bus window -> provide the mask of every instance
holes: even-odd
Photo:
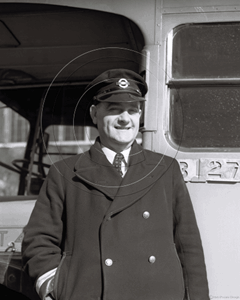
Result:
[[[96,129],[94,127],[82,126],[60,125],[50,125],[45,131],[49,136],[49,140],[47,149],[45,149],[45,154],[43,162],[47,164],[50,164],[57,161],[73,155],[87,151],[93,143],[98,134]]]
[[[12,196],[17,195],[18,190],[19,174],[11,169],[11,168],[15,169],[12,163],[13,160],[20,157],[23,157],[29,132],[29,122],[24,118],[11,109],[1,102],[0,103],[0,196]]]
[[[171,50],[169,59],[170,67],[170,78],[167,83],[170,89],[170,116],[169,139],[176,146],[187,150],[192,149],[195,151],[212,150],[216,151],[229,150],[235,150],[240,147],[240,137],[238,129],[240,125],[240,71],[239,67],[240,57],[240,50],[238,46],[240,39],[240,23],[223,23],[217,24],[193,24],[182,26],[175,28],[170,36],[168,45]]]

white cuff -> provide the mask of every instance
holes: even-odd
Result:
[[[55,275],[57,268],[56,268],[54,269],[53,269],[47,272],[38,278],[36,285],[36,290],[39,295],[40,288],[45,281],[51,277]]]

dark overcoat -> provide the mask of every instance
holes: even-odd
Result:
[[[123,180],[104,156],[98,139],[88,152],[60,161],[52,166],[43,186],[28,224],[25,229],[25,235],[23,243],[23,257],[24,267],[34,282],[44,273],[57,267],[54,285],[55,300],[179,300],[183,299],[200,300],[209,300],[205,266],[201,241],[190,198],[177,162],[172,158],[143,149],[135,141],[131,150],[128,170]]]

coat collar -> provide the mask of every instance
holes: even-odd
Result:
[[[123,179],[121,178],[114,167],[107,159],[101,149],[99,138],[98,137],[88,152],[81,154],[75,165],[75,173],[78,178],[94,188],[99,190],[112,199],[117,199],[117,203],[120,198],[126,198],[128,200],[138,198],[140,194],[144,193],[147,187],[151,186],[164,171],[166,169],[163,162],[163,155],[144,150],[135,140],[132,146],[129,157],[129,163],[128,170]]]
[[[111,166],[113,167],[106,158],[106,157],[101,148],[100,140],[98,136],[95,142],[91,147],[90,150],[81,155],[85,157],[84,158],[80,156],[75,165],[75,169],[76,171],[80,170],[83,166],[85,162],[88,166],[89,162],[91,164],[95,164],[108,167]],[[145,160],[145,158],[142,147],[138,145],[136,141],[135,140],[131,148],[131,150],[129,156],[129,165],[133,165]]]

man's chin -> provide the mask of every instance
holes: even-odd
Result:
[[[112,140],[114,144],[125,147],[129,147],[129,145],[131,145],[135,139],[116,139]]]

